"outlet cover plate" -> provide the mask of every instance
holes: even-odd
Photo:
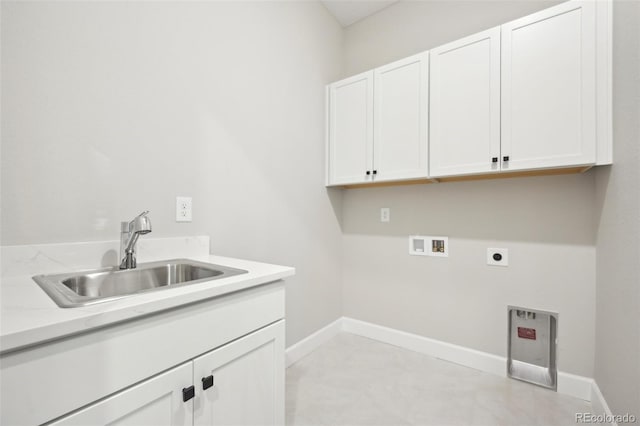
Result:
[[[178,196],[176,198],[176,222],[192,222],[192,197]]]
[[[509,264],[508,249],[504,248],[487,248],[487,265],[507,267]]]
[[[380,222],[390,222],[390,208],[386,207],[384,207],[380,209]]]

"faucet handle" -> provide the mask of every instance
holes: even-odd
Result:
[[[144,211],[135,217],[129,222],[128,221],[129,225],[130,226],[139,219],[143,218],[147,220],[146,216],[149,212],[149,210],[146,210]]]
[[[121,224],[121,232],[125,233],[129,233],[133,224],[139,219],[144,217],[146,221],[150,220],[146,217],[149,212],[149,210],[145,210],[130,221],[122,221]]]

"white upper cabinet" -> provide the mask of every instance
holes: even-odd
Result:
[[[424,178],[428,175],[428,52],[395,62],[365,73],[331,84],[328,91],[329,100],[328,147],[328,185],[342,185]]]
[[[502,26],[502,128],[501,141],[503,170],[517,170],[594,164],[596,159],[596,70],[595,7],[594,2],[578,2],[570,1],[508,23]]]
[[[373,128],[373,70],[335,83],[331,84],[328,91],[329,105],[328,166],[328,184],[342,184],[363,183],[371,180],[371,172],[373,168],[372,156]]]
[[[583,171],[596,164],[612,164],[611,112],[611,1],[571,0],[525,17],[378,68],[372,71],[329,85],[327,186],[442,178],[519,171],[545,173],[549,169],[565,168],[565,172]]]
[[[428,174],[428,53],[423,53],[374,69],[374,127],[373,172],[375,181],[388,181],[418,178],[426,178]]]
[[[500,27],[491,29],[439,47],[430,51],[430,133],[429,137],[430,155],[430,176],[435,177],[484,173],[500,170]]]

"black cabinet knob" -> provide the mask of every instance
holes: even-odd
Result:
[[[214,384],[214,379],[213,375],[212,375],[202,378],[202,384],[203,390],[205,390],[213,386]]]
[[[366,175],[370,175],[372,173],[370,171],[366,171]]]
[[[373,174],[376,175],[377,174],[377,170],[373,170]]]
[[[195,394],[195,387],[193,386],[188,386],[190,387],[183,388],[182,391],[183,397],[183,401],[186,402],[191,399],[194,398]]]
[[[509,160],[509,156],[503,156],[503,161],[508,162]]]
[[[497,163],[498,161],[498,157],[492,157],[492,163]]]

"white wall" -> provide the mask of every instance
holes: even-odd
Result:
[[[600,169],[596,176],[599,223],[597,238],[597,286],[595,378],[612,411],[617,414],[631,413],[640,419],[640,76],[640,3],[628,1],[614,2],[613,100],[614,166]]]
[[[593,377],[595,314],[595,188],[594,171],[579,175],[555,176],[348,190],[343,195],[344,264],[343,285],[345,315],[506,357],[507,323],[507,304],[559,312],[559,370]],[[511,20],[550,6],[549,2],[401,2],[349,27],[345,33],[346,75],[356,73]],[[443,235],[450,237],[450,257],[445,259],[408,256],[408,240],[410,234]],[[489,246],[509,248],[510,267],[504,269],[486,266],[486,250]],[[391,222],[387,225],[379,222],[379,207],[391,207]]]
[[[454,0],[403,0],[389,7],[348,27],[345,32],[345,45],[344,56],[346,77],[416,53],[507,22],[561,2],[562,1],[530,0]]]
[[[296,266],[297,276],[287,281],[287,344],[291,344],[341,315],[340,274],[341,233],[333,205],[340,206],[340,192],[326,194],[324,187],[324,85],[341,76],[342,29],[318,2],[2,2],[2,245],[118,239],[119,221],[129,219],[144,209],[151,209],[152,237],[210,234],[213,253]],[[193,196],[193,224],[177,224],[175,220],[175,195]]]

